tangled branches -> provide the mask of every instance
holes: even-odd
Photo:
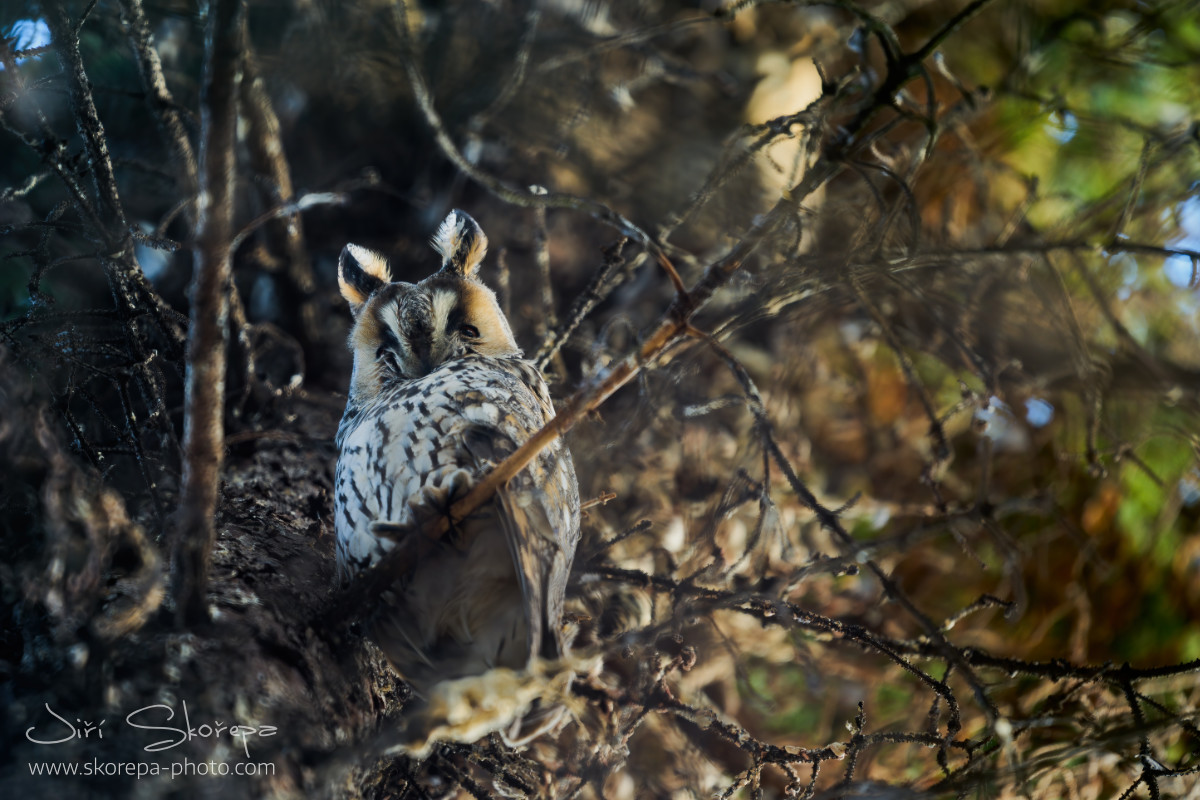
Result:
[[[1196,99],[1175,75],[1198,62],[1176,6],[1050,13],[991,4],[736,3],[706,15],[688,7],[494,3],[443,16],[415,4],[352,3],[340,10],[281,3],[278,31],[235,3],[214,3],[208,20],[225,34],[200,46],[203,25],[152,20],[140,1],[46,8],[50,45],[4,45],[0,121],[25,160],[3,167],[3,258],[25,270],[5,298],[5,411],[0,456],[35,476],[9,492],[5,546],[17,566],[5,572],[6,675],[20,681],[22,704],[4,730],[17,759],[33,758],[20,732],[42,703],[71,703],[110,715],[162,692],[147,675],[172,675],[174,696],[281,730],[264,755],[281,770],[242,792],[430,797],[445,794],[578,797],[1163,796],[1182,792],[1200,768],[1197,559],[1198,471],[1195,183],[1200,177],[1195,128],[1173,111]],[[334,253],[365,236],[419,278],[421,240],[450,204],[471,208],[503,250],[503,294],[518,333],[561,383],[559,416],[451,510],[465,516],[555,437],[567,436],[590,504],[570,602],[577,652],[599,658],[571,687],[575,724],[519,753],[496,741],[439,745],[425,762],[380,757],[405,695],[350,621],[407,568],[404,546],[349,590],[329,597],[329,443],[347,367],[339,342],[346,320],[328,313]],[[141,126],[121,125],[117,73],[97,77],[87,35],[129,42]],[[195,448],[184,432],[206,413],[208,471],[189,526],[167,523]],[[217,266],[204,296],[185,296],[172,255],[193,251]],[[198,367],[229,355],[230,391],[220,392]],[[206,57],[219,94],[190,95]],[[426,547],[447,521],[404,541]],[[192,108],[218,126],[199,136]]]

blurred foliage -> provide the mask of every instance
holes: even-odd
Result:
[[[236,281],[259,360],[230,404],[231,432],[249,437],[287,430],[301,399],[337,405],[348,379],[347,314],[336,294],[335,257],[348,240],[386,252],[399,279],[420,279],[434,266],[425,239],[451,206],[478,217],[493,243],[485,276],[510,306],[518,339],[532,354],[597,273],[604,248],[625,235],[578,203],[544,212],[505,202],[454,166],[415,99],[411,70],[421,74],[450,140],[482,175],[602,203],[648,233],[690,285],[777,212],[781,220],[697,319],[742,371],[701,341],[678,347],[570,435],[586,498],[611,490],[618,498],[589,512],[574,601],[582,643],[607,653],[577,730],[524,754],[551,784],[595,797],[796,796],[1096,797],[1181,795],[1199,770],[1200,605],[1200,8],[1195,2],[888,0],[862,3],[510,2],[409,3],[264,0],[250,4],[250,42],[278,120],[295,193],[337,192],[301,214],[314,285],[300,293],[289,256],[266,226],[252,229],[235,254]],[[157,529],[150,499],[173,500],[182,362],[163,354],[162,414],[95,385],[126,386],[71,349],[93,330],[53,312],[108,312],[112,302],[95,244],[52,174],[26,190],[53,139],[82,174],[87,162],[52,52],[16,64],[11,53],[0,76],[0,337],[43,382],[76,450],[126,494],[133,517]],[[178,173],[145,98],[115,2],[100,2],[81,31],[81,47],[130,225],[155,237],[139,243],[138,261],[165,302],[185,311],[191,232]],[[550,370],[559,398],[588,383],[635,347],[673,298],[670,284],[637,238]],[[205,16],[196,2],[166,0],[146,5],[169,87],[195,141]],[[277,205],[274,180],[242,153],[236,217],[241,228]],[[419,797],[409,770],[364,764],[361,784],[389,796]],[[0,8],[0,29],[16,51],[42,4]],[[321,335],[306,330],[292,298],[315,300]],[[850,534],[845,539],[798,489],[784,466]],[[130,437],[156,456],[151,474],[131,452]],[[815,192],[795,191],[824,165],[834,165]],[[740,727],[750,740],[728,735],[695,709]],[[466,758],[462,774],[501,774]],[[1165,671],[1124,678],[1121,665]],[[643,517],[652,529],[615,541]],[[902,60],[936,38],[917,65]]]

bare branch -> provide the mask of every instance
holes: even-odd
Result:
[[[280,209],[266,220],[268,234],[274,249],[281,252],[285,263],[282,285],[282,304],[288,313],[295,315],[298,337],[309,358],[315,358],[315,348],[328,338],[323,323],[316,283],[305,240],[303,224],[299,210],[319,202],[340,201],[334,198],[309,194],[297,201],[290,171],[283,147],[280,124],[259,71],[248,27],[244,25],[244,73],[240,86],[240,109],[246,123],[246,142],[252,169],[261,177],[260,188],[267,205]]]
[[[584,197],[532,189],[524,191],[501,179],[486,173],[466,157],[456,145],[433,104],[433,97],[415,61],[407,17],[406,0],[399,0],[396,6],[397,25],[402,41],[402,58],[418,104],[426,120],[433,130],[436,141],[443,154],[460,170],[503,201],[520,207],[539,208],[568,208],[583,211],[637,241],[652,253],[666,272],[677,292],[682,292],[685,286],[660,246],[647,232],[603,203]]]
[[[102,229],[97,232],[103,235],[110,250],[114,252],[124,251],[130,244],[127,221],[118,193],[106,136],[96,108],[79,49],[77,25],[73,23],[61,2],[51,2],[49,6],[48,22],[58,58],[68,79],[77,127],[88,153],[88,163],[97,202],[96,207]]]
[[[231,274],[231,253],[235,163],[234,148],[237,117],[237,83],[240,73],[243,0],[214,0],[210,10],[203,92],[201,164],[194,274],[190,292],[191,313],[188,343],[184,435],[184,470],[180,516],[174,538],[173,590],[177,625],[194,625],[209,618],[205,599],[211,555],[216,536],[214,519],[224,444],[224,408]]]
[[[180,193],[189,198],[195,194],[199,182],[195,154],[179,109],[167,85],[158,52],[155,47],[142,0],[121,0],[121,18],[128,30],[130,43],[137,61],[147,103],[157,122],[171,153],[180,178]]]
[[[533,360],[538,369],[544,369],[546,365],[558,352],[594,307],[606,297],[613,288],[609,283],[613,273],[625,263],[622,253],[628,239],[622,238],[616,244],[605,250],[603,263],[586,288],[575,301],[566,321],[560,329],[554,331],[546,338]]]

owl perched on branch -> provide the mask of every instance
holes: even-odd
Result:
[[[476,278],[488,243],[476,220],[456,209],[444,220],[431,243],[442,257],[442,269],[416,284],[393,281],[385,258],[355,244],[346,245],[339,262],[339,285],[353,312],[353,371],[347,406],[337,436],[339,454],[335,478],[335,518],[338,576],[345,581],[383,557],[406,526],[415,536],[431,516],[443,514],[484,475],[555,415],[544,379],[535,366],[524,359],[493,293]],[[565,656],[569,643],[563,624],[564,591],[579,536],[580,503],[574,467],[565,445],[558,439],[479,510],[456,525],[384,594],[368,621],[369,630],[394,667],[426,702],[439,685],[496,670],[526,671],[536,660]],[[513,721],[505,732],[512,740],[547,708]]]

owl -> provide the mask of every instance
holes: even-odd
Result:
[[[477,222],[456,209],[442,223],[431,243],[442,258],[441,270],[417,283],[393,281],[385,258],[355,244],[346,245],[339,260],[339,286],[355,318],[349,340],[354,363],[346,409],[337,434],[338,458],[335,475],[336,556],[339,579],[345,581],[377,561],[394,546],[397,526],[418,526],[446,510],[494,466],[543,426],[555,413],[542,373],[523,356],[493,293],[477,279],[488,241]],[[490,502],[456,525],[380,598],[367,623],[371,636],[420,699],[439,682],[483,674],[499,666],[521,671],[535,659],[565,656],[569,644],[563,623],[564,591],[579,536],[580,503],[573,461],[560,439],[498,491]]]

